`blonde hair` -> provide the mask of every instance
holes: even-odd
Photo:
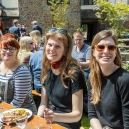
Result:
[[[28,36],[23,36],[25,37],[21,37],[19,42],[20,46],[20,51],[19,49],[20,52],[24,50],[26,51],[30,51],[29,46],[30,43],[32,43],[32,38]]]
[[[41,35],[40,31],[36,30],[35,30],[33,31],[32,31],[29,33],[31,38],[33,38],[31,39],[35,41],[34,42],[40,43],[41,41]]]
[[[91,50],[90,59],[90,73],[89,77],[91,84],[92,88],[91,93],[91,102],[94,104],[98,104],[98,103],[100,100],[100,94],[102,87],[102,82],[101,75],[102,75],[100,67],[96,59],[93,55],[93,50]],[[94,46],[97,44],[103,39],[107,37],[111,37],[114,41],[116,45],[118,44],[117,38],[115,33],[113,31],[109,30],[104,30],[96,34],[92,42],[91,48],[94,49]],[[114,61],[115,64],[119,66],[122,66],[122,61],[120,52],[118,48],[119,47],[117,47],[115,60]]]
[[[72,39],[69,34],[66,35],[55,32],[50,32],[46,33],[46,38],[44,46],[43,58],[42,67],[41,77],[41,81],[43,84],[48,75],[48,71],[49,71],[51,67],[50,62],[47,58],[46,53],[46,47],[48,40],[50,37],[57,38],[62,41],[63,41],[63,43],[65,50],[64,54],[62,58],[62,61],[60,67],[60,71],[61,73],[60,74],[62,83],[66,89],[67,87],[67,86],[64,81],[64,79],[69,78],[70,78],[72,82],[73,82],[75,78],[74,79],[75,73],[76,71],[81,70],[79,66],[77,61],[73,58],[72,58],[71,54],[73,45],[72,43]]]

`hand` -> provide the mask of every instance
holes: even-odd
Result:
[[[47,108],[44,110],[44,119],[49,119],[52,123],[54,119],[54,112],[51,110]]]

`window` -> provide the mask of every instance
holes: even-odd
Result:
[[[10,2],[7,0],[0,0],[0,3],[6,8],[18,8],[18,0],[11,0],[11,2]]]
[[[81,0],[81,5],[93,5],[93,0]]]

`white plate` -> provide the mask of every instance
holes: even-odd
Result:
[[[17,108],[13,109],[7,110],[1,113],[6,113],[11,111],[20,110],[27,110],[25,111],[29,113],[28,118],[29,119],[32,115],[32,111],[28,109],[22,108]],[[0,122],[4,122],[1,120],[1,116],[0,118]],[[13,123],[13,122],[12,121],[12,123]]]
[[[9,109],[13,111],[18,110],[27,110],[25,111],[29,113],[28,118],[29,119],[32,115],[32,111],[28,109],[22,108],[18,108],[14,109]]]

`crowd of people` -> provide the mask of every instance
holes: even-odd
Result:
[[[91,46],[85,43],[84,40],[83,33],[79,30],[73,33],[74,44],[72,38],[66,29],[53,27],[49,29],[43,37],[41,26],[38,26],[37,21],[31,22],[32,26],[32,31],[27,34],[27,26],[23,24],[21,28],[18,27],[18,19],[13,21],[14,26],[9,29],[9,33],[3,34],[3,30],[0,26],[0,31],[1,35],[0,40],[0,56],[1,60],[0,67],[0,91],[5,91],[0,93],[1,99],[17,108],[21,107],[30,109],[35,114],[46,119],[70,129],[79,129],[81,126],[81,121],[83,110],[83,98],[84,94],[88,94],[88,115],[90,123],[90,129],[129,129],[129,99],[128,101],[129,93],[128,91],[129,87],[129,73],[122,68],[122,61],[120,52],[117,46],[117,38],[114,32],[110,30],[105,30],[101,31],[94,36]],[[42,97],[32,96],[32,89],[35,89]]]

